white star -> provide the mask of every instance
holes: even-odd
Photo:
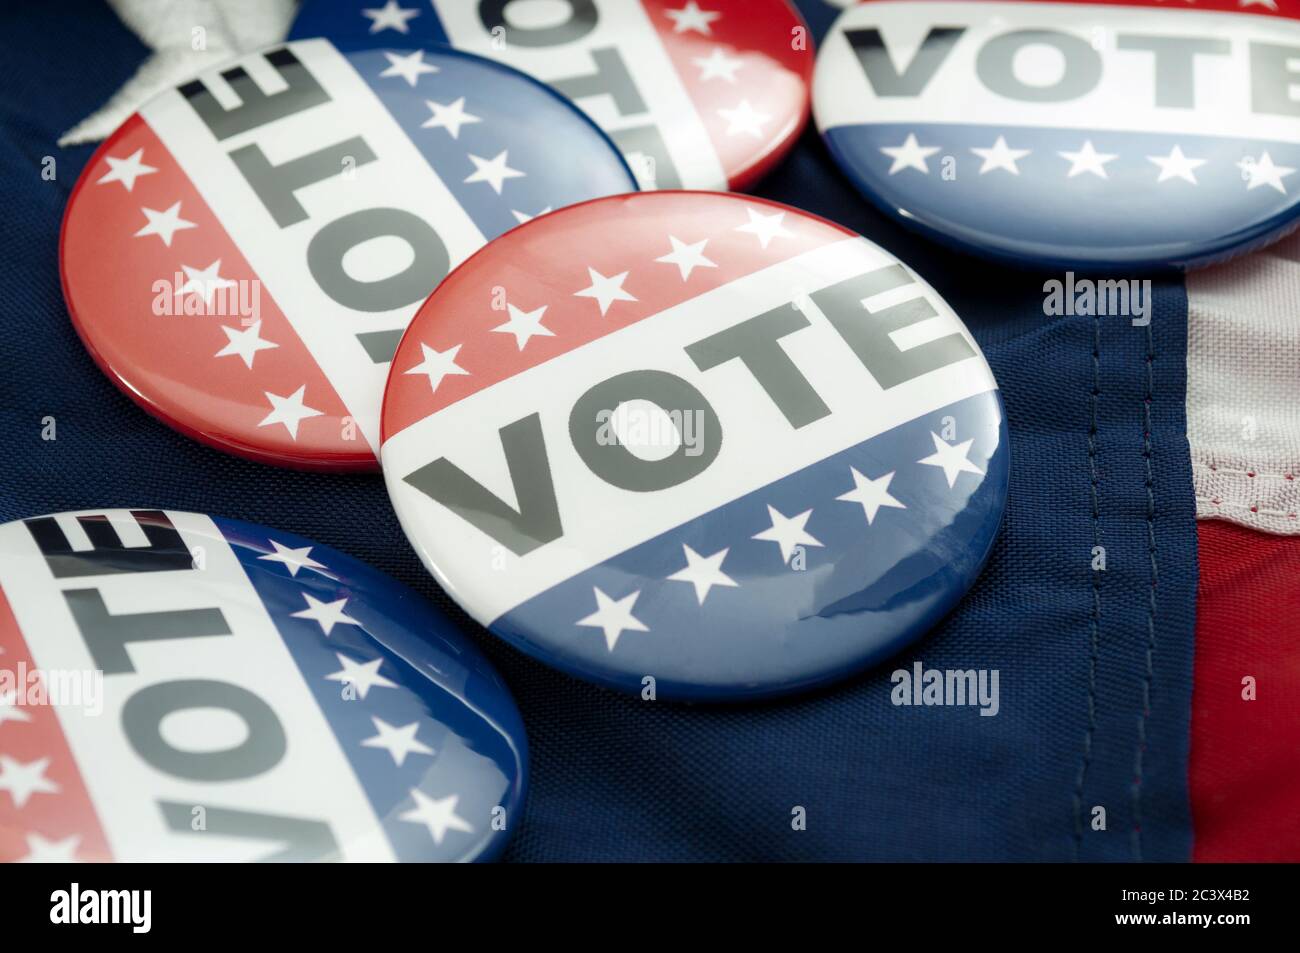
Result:
[[[730,109],[718,109],[717,114],[729,123],[726,132],[729,136],[743,133],[761,139],[763,134],[761,127],[772,119],[771,115],[756,111],[747,99],[743,99],[738,105]]]
[[[554,336],[553,332],[540,323],[548,306],[543,306],[530,312],[525,312],[511,304],[507,303],[510,320],[506,323],[490,329],[495,332],[515,334],[518,348],[521,352],[532,336]]]
[[[220,258],[201,270],[192,266],[180,265],[187,278],[186,283],[180,288],[178,293],[182,295],[191,293],[196,294],[203,298],[206,306],[210,306],[214,293],[221,288],[236,286],[235,281],[220,277],[219,271],[221,263]]]
[[[481,118],[464,111],[466,97],[462,97],[449,104],[442,104],[426,99],[426,105],[431,111],[431,117],[422,124],[421,128],[444,128],[453,139],[457,139],[462,125],[482,122]],[[493,186],[499,195],[501,190],[500,183]]]
[[[873,479],[866,478],[855,468],[851,468],[851,474],[855,485],[853,489],[837,497],[838,500],[861,504],[863,508],[868,524],[872,524],[880,507],[905,508],[907,507],[888,493],[888,488],[894,475],[892,471],[879,478]]]
[[[597,301],[603,318],[614,301],[625,301],[634,302],[639,300],[621,287],[630,273],[626,271],[608,278],[589,266],[587,270],[592,283],[589,287],[573,293],[575,296],[592,298]]]
[[[711,34],[711,23],[723,15],[719,12],[701,10],[695,0],[690,0],[684,8],[673,10],[664,10],[665,15],[674,20],[674,33],[681,33],[691,30],[707,36]]]
[[[915,169],[928,175],[928,167],[927,158],[939,152],[941,147],[933,146],[921,146],[914,133],[909,133],[904,143],[896,147],[881,147],[880,151],[893,159],[888,175],[893,175],[907,168]]]
[[[276,552],[258,557],[259,560],[283,563],[288,569],[292,577],[296,577],[300,568],[323,569],[327,567],[308,556],[313,546],[308,546],[296,549],[287,547],[274,540],[269,540]]]
[[[434,755],[434,750],[417,739],[416,735],[419,725],[418,721],[401,727],[396,727],[373,715],[372,720],[378,734],[362,741],[362,746],[384,749],[390,753],[396,765],[400,767],[408,754],[415,753]]]
[[[553,210],[551,206],[547,206],[538,212],[532,215],[516,210],[512,210],[512,214],[520,224],[530,221],[534,218],[548,213]]]
[[[428,345],[421,343],[423,358],[421,363],[405,371],[406,374],[425,374],[430,382],[432,392],[436,392],[445,376],[463,376],[470,373],[455,363],[455,359],[462,345],[458,344],[443,352],[438,351]]]
[[[954,486],[958,475],[962,472],[969,472],[982,476],[983,472],[966,457],[974,440],[973,438],[956,445],[948,444],[932,431],[932,437],[935,448],[935,453],[916,462],[942,468],[950,488]]]
[[[971,148],[971,151],[984,160],[978,173],[982,175],[997,169],[1003,169],[1018,176],[1019,172],[1016,162],[1020,159],[1030,154],[1031,150],[1025,149],[1013,149],[1009,147],[1004,137],[999,135],[993,146],[986,148]]]
[[[688,280],[695,267],[716,268],[716,264],[703,255],[703,251],[708,242],[708,238],[689,245],[670,235],[671,252],[654,260],[658,262],[672,264],[678,267],[682,280]]]
[[[75,855],[80,843],[80,836],[74,835],[59,841],[51,841],[36,833],[28,833],[26,839],[29,853],[17,862],[24,863],[73,863],[78,862]]]
[[[321,411],[309,407],[304,404],[305,384],[287,397],[276,395],[270,392],[263,392],[274,408],[257,426],[262,427],[279,423],[285,426],[292,438],[296,440],[300,420],[322,415]]]
[[[368,32],[372,34],[388,29],[392,29],[404,34],[410,33],[407,21],[419,15],[419,11],[415,9],[401,8],[395,0],[387,0],[385,7],[376,9],[372,8],[361,10],[362,14],[372,21]]]
[[[384,54],[391,65],[380,74],[381,78],[400,76],[415,88],[421,75],[439,73],[439,67],[423,62],[424,50],[417,50],[405,56],[385,51]]]
[[[410,794],[416,803],[416,807],[400,815],[401,820],[426,825],[435,843],[440,845],[448,830],[455,830],[467,833],[473,833],[473,828],[466,820],[455,813],[459,796],[453,795],[438,799],[429,798],[418,789],[412,787]]]
[[[1104,165],[1117,158],[1118,154],[1108,154],[1096,152],[1091,140],[1087,140],[1078,152],[1061,151],[1057,154],[1071,162],[1071,167],[1067,175],[1068,179],[1086,173],[1093,174],[1103,179],[1109,179]]]
[[[329,636],[335,624],[361,625],[358,621],[344,613],[343,609],[348,601],[346,597],[327,603],[318,600],[308,593],[302,593],[309,608],[290,614],[294,617],[311,620],[319,624],[325,636]]]
[[[609,651],[613,651],[619,638],[624,631],[650,631],[647,627],[631,613],[641,590],[635,591],[619,600],[613,600],[598,587],[592,587],[598,607],[595,612],[577,621],[576,625],[602,629]]]
[[[24,764],[0,753],[0,791],[9,791],[16,808],[22,808],[34,793],[59,793],[60,786],[43,775],[51,762],[48,757]]]
[[[17,707],[17,690],[12,688],[9,692],[0,694],[0,725],[7,721],[20,722],[31,722],[31,715],[22,709]]]
[[[1147,156],[1148,160],[1160,168],[1157,184],[1172,178],[1184,179],[1192,184],[1198,184],[1193,171],[1208,160],[1185,157],[1179,145],[1175,145],[1168,156]]]
[[[783,562],[788,564],[797,547],[803,545],[820,547],[824,545],[806,531],[805,526],[812,512],[812,508],[792,517],[786,517],[769,504],[767,510],[772,524],[770,528],[754,535],[753,539],[777,542],[780,549]]]
[[[1263,6],[1272,11],[1276,12],[1278,8],[1275,0],[1239,0],[1239,7],[1244,8],[1255,5]]]
[[[682,544],[687,563],[686,567],[667,577],[669,580],[687,582],[693,584],[699,605],[702,605],[712,586],[738,587],[738,583],[720,570],[730,548],[725,548],[707,557],[702,557],[688,545]]]
[[[785,212],[781,211],[768,215],[763,214],[748,206],[746,208],[749,219],[748,223],[736,227],[734,230],[753,234],[757,236],[763,249],[767,248],[772,239],[778,237],[794,237],[794,233],[790,232],[782,224]]]
[[[729,83],[736,83],[736,71],[744,65],[742,59],[728,56],[722,46],[714,47],[709,57],[694,57],[693,62],[702,70],[699,77],[700,81],[705,81],[715,78],[720,78]]]
[[[370,689],[376,687],[398,687],[378,672],[383,658],[376,658],[366,663],[358,663],[341,653],[335,653],[342,666],[341,671],[325,676],[326,679],[352,685],[361,699],[365,699]]]
[[[194,223],[180,218],[178,213],[182,202],[178,201],[164,211],[159,211],[148,208],[141,208],[147,219],[147,224],[135,233],[135,237],[142,237],[150,235],[158,235],[166,246],[170,247],[173,238],[176,231],[197,227]]]
[[[506,164],[508,150],[504,150],[490,161],[472,154],[467,157],[475,164],[476,171],[465,179],[464,183],[487,182],[499,196],[501,194],[505,179],[523,177],[527,174],[511,168]]]
[[[99,185],[116,181],[122,183],[128,192],[132,190],[136,180],[140,176],[154,173],[158,171],[155,167],[146,165],[142,162],[143,146],[127,157],[121,158],[106,156],[105,158],[111,169],[96,181]]]
[[[1254,161],[1244,159],[1237,165],[1249,178],[1247,185],[1247,192],[1263,184],[1275,188],[1279,193],[1286,194],[1286,188],[1281,180],[1296,172],[1294,168],[1282,166],[1274,164],[1269,153],[1265,151],[1259,159]]]
[[[213,356],[217,357],[237,355],[242,359],[248,368],[252,368],[255,354],[259,351],[279,347],[276,343],[260,338],[260,329],[262,321],[258,320],[246,329],[240,330],[223,325],[222,329],[228,338],[228,343]]]

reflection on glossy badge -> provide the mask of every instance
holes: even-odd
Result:
[[[672,698],[721,699],[771,695],[821,684],[879,661],[925,633],[968,590],[992,545],[1006,500],[1009,452],[1001,403],[990,369],[961,321],[928,285],[884,250],[840,227],[788,207],[733,195],[660,191],[584,203],[520,227],[467,261],[426,301],[399,347],[384,397],[381,460],[400,522],[428,568],[472,616],[518,647],[562,669],[617,688]]]
[[[177,430],[225,450],[270,463],[317,469],[374,469],[382,386],[393,350],[418,305],[448,270],[492,238],[532,217],[573,202],[636,189],[629,167],[607,137],[567,100],[516,70],[458,51],[372,49],[341,54],[326,40],[311,40],[252,54],[155,98],[122,126],[93,157],[69,201],[60,247],[65,296],[77,329],[99,365],[129,396]]]
[[[479,860],[497,856],[520,815],[527,759],[521,719],[503,683],[482,656],[420,596],[348,556],[286,533],[205,515],[157,510],[108,510],[34,518],[0,525],[0,861]]]
[[[870,0],[845,11],[821,46],[815,80],[813,114],[837,161],[866,196],[911,227],[970,251],[1034,266],[1141,269],[1204,265],[1278,238],[1300,221],[1300,4],[1295,0],[1202,0],[1193,6],[1156,0],[1056,2],[949,2]]]
[[[746,189],[767,172],[794,143],[807,120],[814,50],[805,24],[785,0],[386,0],[305,0],[291,36],[325,36],[343,46],[380,43],[444,43],[507,63],[547,82],[588,111],[626,153],[644,188]]]

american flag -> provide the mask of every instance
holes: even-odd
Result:
[[[654,675],[660,691],[682,697],[767,693],[815,683],[884,656],[943,616],[973,579],[996,533],[1007,481],[1006,436],[996,384],[960,321],[935,292],[871,242],[785,206],[732,195],[661,192],[587,202],[517,229],[452,273],[417,317],[395,358],[384,404],[382,462],[395,509],[425,562],[468,611],[499,634],[564,669],[636,690],[643,675]],[[679,430],[675,457],[692,475],[647,486],[599,475],[583,442],[596,423],[603,381],[641,380],[647,372],[695,389],[704,438],[692,463]],[[691,355],[694,343],[759,316],[780,334],[779,345],[812,391],[783,404],[764,392],[740,362]],[[848,341],[860,328],[881,335],[869,369]],[[932,359],[932,365],[907,375],[898,366]],[[500,312],[490,308],[494,286],[505,292]]]
[[[388,360],[415,308],[445,273],[491,238],[553,207],[636,188],[630,172],[602,132],[558,96],[525,77],[461,52],[377,49],[344,56],[326,40],[310,40],[244,57],[150,101],[102,146],[71,198],[62,236],[65,295],[80,332],[99,363],[144,407],[189,435],[256,459],[326,468],[374,469],[380,398]],[[308,164],[292,190],[259,182],[254,167],[290,168],[294,162]],[[260,283],[256,321],[222,303],[229,294],[249,297],[253,282]],[[250,108],[258,121],[240,126]]]
[[[298,537],[231,520],[158,510],[111,510],[33,518],[0,526],[0,644],[7,671],[37,672],[42,680],[77,672],[103,672],[102,708],[38,701],[33,684],[0,696],[0,861],[445,860],[491,856],[500,850],[522,787],[525,755],[518,715],[499,679],[476,651],[447,633],[447,624],[412,592],[346,556]]]

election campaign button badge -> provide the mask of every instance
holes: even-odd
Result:
[[[0,524],[0,861],[451,861],[495,858],[518,819],[525,787],[526,743],[520,717],[500,677],[450,622],[415,593],[355,559],[290,534],[194,513],[139,509],[67,513]]]
[[[964,249],[1031,266],[1153,269],[1204,265],[1275,239],[1300,223],[1300,8],[1294,0],[1202,0],[1193,6],[1148,0],[1070,2],[949,2],[869,0],[846,10],[821,45],[814,86],[815,120],[840,165],[866,196],[910,227]]]
[[[787,206],[720,193],[658,192],[596,200],[554,213],[506,234],[455,270],[421,308],[398,349],[385,394],[381,454],[385,479],[401,524],[429,570],[470,615],[519,648],[559,668],[611,686],[667,698],[722,699],[771,695],[824,683],[884,658],[925,633],[971,586],[994,540],[1004,506],[1008,474],[1007,436],[996,381],[960,318],[924,281],[884,250],[845,229]]]
[[[305,0],[290,36],[327,36],[346,49],[352,44],[397,43],[444,43],[505,62],[543,80],[587,110],[622,148],[645,189],[746,189],[768,171],[794,143],[807,121],[814,52],[807,28],[786,0],[386,0]]]
[[[95,154],[70,198],[60,243],[65,296],[77,330],[100,367],[136,402],[178,430],[221,449],[270,463],[317,469],[375,469],[382,387],[393,350],[416,308],[448,270],[492,238],[529,218],[576,201],[635,189],[635,180],[617,149],[589,119],[553,90],[501,64],[449,49],[377,49],[340,53],[326,40],[309,40],[246,56],[157,97],[126,122]]]

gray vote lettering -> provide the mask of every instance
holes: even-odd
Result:
[[[535,413],[500,428],[499,435],[519,509],[515,510],[445,457],[441,457],[404,476],[405,482],[447,508],[520,557],[562,536],[563,530],[539,415]]]
[[[1082,97],[1096,88],[1102,77],[1102,62],[1100,54],[1086,41],[1074,35],[1053,30],[1033,29],[1008,32],[992,38],[981,47],[976,60],[976,73],[989,90],[1005,97],[1026,102],[1062,102]],[[1047,45],[1055,48],[1064,58],[1065,66],[1059,79],[1054,84],[1041,86],[1024,83],[1015,74],[1013,65],[1016,54],[1027,46]]]
[[[55,519],[50,516],[28,519],[23,522],[43,556],[52,575],[58,578],[130,573],[189,570],[193,568],[192,556],[180,535],[164,512],[155,510],[134,510],[130,512],[148,541],[148,546],[125,547],[105,514],[90,514],[76,517],[93,548],[87,551],[75,551]]]
[[[250,144],[230,152],[230,158],[281,229],[307,219],[308,215],[296,196],[297,190],[343,173],[350,158],[356,167],[375,161],[377,157],[361,137],[354,137],[274,166],[270,162],[257,144]]]
[[[201,79],[192,80],[179,87],[179,91],[199,117],[219,141],[331,101],[329,96],[311,73],[286,46],[263,54],[265,61],[275,69],[286,84],[286,89],[268,95],[252,79],[242,67],[235,67],[220,74],[240,100],[241,104],[228,110],[219,103]]]
[[[352,310],[369,313],[388,311],[423,301],[449,271],[450,259],[446,247],[434,229],[414,213],[394,208],[369,208],[347,214],[322,227],[309,242],[307,253],[308,267],[317,284],[334,301]],[[399,273],[372,281],[360,281],[347,274],[343,266],[343,257],[351,248],[377,237],[396,237],[406,242],[413,254],[410,264]]]
[[[909,299],[876,311],[869,310],[863,301],[878,294],[915,283],[915,279],[898,263],[844,280],[812,294],[811,298],[871,375],[886,390],[935,370],[974,356],[976,352],[964,336],[956,332],[904,350],[898,349],[890,333],[938,315],[933,306],[923,297]]]
[[[592,50],[591,57],[596,67],[595,72],[571,77],[551,79],[549,84],[574,101],[608,94],[621,116],[633,115],[647,112],[648,108],[627,68],[625,61],[617,49],[611,47]]]
[[[108,675],[135,673],[135,668],[126,649],[132,643],[227,635],[231,632],[222,612],[217,608],[154,611],[114,615],[109,613],[101,593],[96,589],[70,589],[62,594],[96,667]]]
[[[502,29],[506,44],[532,48],[556,46],[577,41],[588,35],[597,27],[598,13],[594,0],[563,0],[568,9],[566,19],[561,23],[543,27],[523,28],[511,24],[504,13],[513,0],[480,0],[478,7],[479,17],[485,29],[490,33],[498,29]]]
[[[1012,100],[1039,103],[1063,102],[1087,95],[1101,83],[1104,67],[1102,56],[1088,40],[1071,33],[1048,29],[1025,29],[998,34],[985,41],[976,54],[976,75],[988,90]],[[898,71],[878,27],[847,29],[844,34],[873,93],[881,97],[914,97],[923,95],[969,26],[960,25],[932,26],[905,70]],[[1231,43],[1221,38],[1118,33],[1115,48],[1128,52],[1153,53],[1153,104],[1158,108],[1196,108],[1195,57],[1232,54]],[[1300,116],[1300,98],[1290,92],[1300,81],[1300,47],[1252,40],[1248,46],[1250,77],[1250,110],[1257,114]],[[1060,78],[1050,86],[1031,85],[1020,80],[1014,72],[1014,58],[1023,48],[1043,43],[1058,50],[1066,65]]]
[[[1300,87],[1300,46],[1286,45],[1261,42],[1251,42],[1252,110],[1258,113],[1289,116],[1300,116],[1300,94],[1292,92]]]
[[[576,454],[596,477],[613,487],[639,493],[655,492],[685,483],[705,472],[721,452],[723,424],[705,395],[688,380],[666,371],[645,369],[618,374],[594,384],[572,404],[567,429]],[[564,535],[539,414],[534,413],[499,429],[499,436],[519,509],[510,506],[444,456],[411,471],[402,480],[521,557]],[[837,282],[811,295],[812,301],[883,390],[977,355],[975,349],[958,331],[902,351],[890,334],[939,314],[923,295],[872,312],[864,302],[877,295],[918,282],[903,266],[893,264]],[[784,349],[779,339],[810,325],[803,312],[785,304],[685,346],[685,353],[702,373],[734,360],[741,362],[795,430],[830,415],[830,409]],[[689,448],[684,438],[669,456],[656,460],[638,457],[620,440],[602,440],[599,434],[619,405],[643,400],[657,406],[670,418],[698,420],[698,435]]]
[[[169,831],[182,834],[200,834],[268,841],[281,845],[279,849],[259,858],[257,862],[333,862],[341,859],[341,851],[331,827],[326,821],[283,815],[275,815],[206,805],[195,805],[161,800],[157,803]],[[195,806],[203,808],[205,822],[202,830],[195,830],[192,821]]]
[[[700,391],[682,377],[662,371],[640,370],[619,374],[593,385],[574,404],[569,417],[569,434],[576,452],[594,474],[612,486],[635,492],[652,492],[678,485],[697,476],[709,467],[721,449],[722,429],[714,409]],[[622,404],[634,400],[648,401],[666,412],[678,412],[684,420],[688,414],[698,415],[701,422],[697,455],[690,454],[685,440],[681,440],[671,454],[659,460],[646,460],[635,455],[621,441],[603,442],[598,439],[600,415],[610,413]]]
[[[137,691],[123,704],[122,727],[129,742],[140,757],[158,770],[178,778],[203,782],[222,782],[250,778],[266,772],[280,762],[287,750],[287,742],[282,725],[270,706],[253,692],[231,683],[204,679],[179,679],[147,686]],[[163,737],[160,729],[163,719],[174,713],[197,708],[221,709],[232,713],[245,722],[248,736],[237,746],[220,750],[187,751],[174,747]]]
[[[793,428],[798,429],[832,412],[780,344],[780,338],[808,326],[808,318],[787,304],[750,319],[687,346],[686,353],[702,372],[732,360],[740,360]]]
[[[1154,55],[1155,106],[1171,108],[1193,108],[1195,103],[1195,56],[1200,55],[1225,55],[1231,53],[1231,46],[1227,40],[1130,34],[1117,37],[1117,48],[1121,50],[1149,52]]]
[[[431,225],[408,211],[392,208],[366,208],[345,215],[320,227],[307,246],[307,266],[320,289],[342,307],[365,313],[387,312],[422,301],[450,270],[450,257],[443,241]],[[242,104],[232,109],[222,107],[202,81],[194,80],[179,90],[219,141],[331,100],[320,84],[287,47],[265,53],[265,60],[279,72],[289,87],[275,94],[264,94],[242,68],[236,67],[221,74],[239,96]],[[277,165],[271,163],[259,145],[252,142],[230,152],[230,159],[280,229],[306,221],[310,217],[296,195],[299,189],[336,177],[346,170],[379,160],[364,138],[355,136]],[[349,250],[370,239],[391,236],[405,241],[413,253],[412,262],[399,273],[373,281],[360,281],[345,273],[342,259]],[[358,332],[357,339],[373,363],[384,363],[391,358],[391,332]]]
[[[869,83],[877,95],[887,97],[920,95],[949,56],[958,39],[965,33],[965,26],[935,26],[930,28],[921,45],[904,71],[898,72],[878,29],[872,28],[846,30],[845,34]]]

